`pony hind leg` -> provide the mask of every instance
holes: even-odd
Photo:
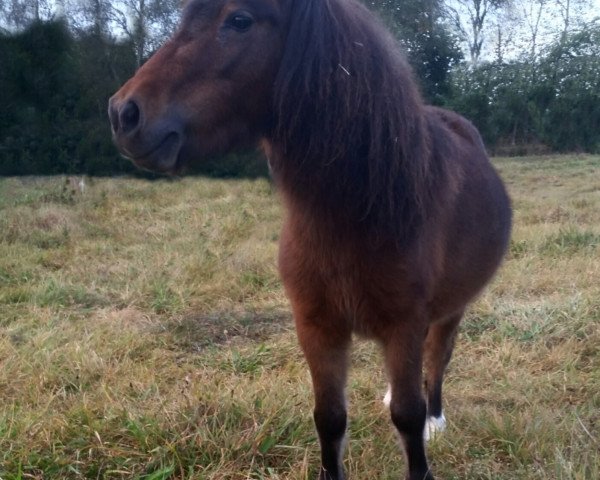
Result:
[[[351,332],[340,332],[321,326],[318,321],[301,318],[296,318],[296,326],[298,338],[308,364],[312,379],[315,403],[314,414],[314,420],[319,438],[321,450],[321,466],[318,480],[344,480],[345,476],[342,462],[344,450],[347,420],[345,389],[348,367]]]
[[[443,412],[442,397],[442,388],[445,371],[452,355],[458,327],[464,313],[460,312],[443,322],[430,325],[425,341],[424,348],[425,386],[427,398],[427,419],[424,432],[425,440],[430,440],[446,428],[446,419]]]
[[[384,352],[390,383],[390,411],[392,420],[399,434],[403,444],[408,466],[407,480],[433,480],[433,476],[429,469],[426,456],[423,435],[425,424],[427,407],[422,391],[422,354],[425,330],[420,318],[410,318],[395,327],[384,342]]]

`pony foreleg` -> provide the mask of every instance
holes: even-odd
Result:
[[[321,327],[316,321],[296,318],[296,322],[299,341],[310,369],[313,385],[315,402],[314,419],[320,442],[322,463],[318,480],[344,480],[345,477],[342,462],[345,444],[346,425],[347,421],[345,392],[348,364],[348,355],[351,336],[349,332],[342,334]]]
[[[439,433],[445,429],[446,421],[443,411],[442,400],[442,389],[444,374],[451,357],[458,326],[462,316],[462,312],[441,323],[431,324],[424,345],[424,361],[426,380],[427,406],[427,420],[424,433],[426,441],[432,439]]]
[[[407,480],[433,480],[433,476],[429,470],[426,456],[423,435],[426,418],[426,403],[421,391],[422,371],[422,348],[425,335],[425,328],[421,323],[419,318],[410,318],[395,327],[393,332],[388,332],[387,338],[384,344],[385,358],[391,386],[390,410],[392,421],[397,429],[403,444],[408,465],[408,471]]]

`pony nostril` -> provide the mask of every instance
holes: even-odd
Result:
[[[108,111],[109,119],[113,133],[115,133],[116,134],[119,130],[119,118],[118,111],[112,104],[112,102],[110,102]]]
[[[140,110],[136,103],[130,100],[125,105],[121,110],[118,118],[117,123],[120,123],[121,128],[123,134],[128,134],[136,130],[139,125],[140,119]]]

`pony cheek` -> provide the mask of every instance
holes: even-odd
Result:
[[[240,151],[255,147],[257,145],[259,136],[247,125],[237,122],[233,124],[221,125],[219,127],[206,129],[197,129],[190,132],[186,132],[186,139],[182,146],[180,154],[181,163],[200,164],[207,160],[219,155],[223,155],[232,151]]]
[[[253,85],[260,81],[262,85],[268,84],[270,80],[274,81],[283,53],[283,41],[279,32],[261,32],[253,37],[244,39],[244,43],[238,46],[229,53],[225,52],[225,58],[228,58],[227,62],[222,66],[222,70],[225,74],[225,78],[229,78],[235,84],[238,89],[247,86]]]

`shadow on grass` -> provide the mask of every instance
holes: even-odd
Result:
[[[163,330],[171,334],[177,346],[185,350],[200,351],[210,346],[226,344],[236,339],[245,339],[255,341],[262,341],[276,334],[289,331],[293,328],[292,316],[290,312],[283,310],[268,310],[264,311],[247,311],[239,312],[223,311],[206,314],[188,314],[161,325]]]

